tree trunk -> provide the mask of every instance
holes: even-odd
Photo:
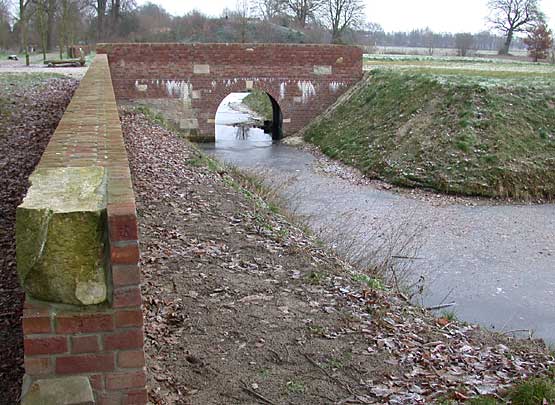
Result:
[[[507,32],[507,36],[505,42],[503,46],[499,52],[500,55],[508,55],[509,53],[510,45],[511,45],[514,33],[512,29]]]
[[[342,44],[341,32],[335,29],[333,29],[332,32],[332,36],[331,43],[334,44]]]
[[[106,0],[97,0],[97,41],[99,41],[103,39],[104,27],[104,19],[106,12]]]
[[[47,50],[51,50],[54,46],[53,39],[53,31],[55,20],[56,0],[48,0],[47,10],[47,14],[46,45]]]
[[[115,0],[114,5],[114,21],[117,25],[119,23],[121,11],[121,1],[119,0]]]
[[[20,8],[19,13],[20,21],[21,39],[23,50],[25,56],[26,66],[30,66],[30,59],[28,51],[27,36],[27,22],[26,9],[27,5],[24,0],[20,0],[19,3]]]
[[[47,14],[46,16],[47,11],[44,3],[37,3],[37,9],[38,15],[37,15],[41,45],[43,57],[43,62],[46,60],[47,44],[48,27],[47,26]]]

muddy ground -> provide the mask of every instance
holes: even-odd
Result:
[[[540,341],[517,342],[444,317],[436,318],[426,311],[409,305],[401,294],[346,264],[252,192],[255,186],[239,174],[204,157],[190,144],[138,114],[123,110],[121,115],[131,166],[140,222],[147,353],[150,397],[154,404],[310,404],[430,403],[445,398],[460,400],[481,394],[501,396],[507,386],[528,376],[547,373],[554,360]]]
[[[0,74],[0,403],[11,404],[18,403],[23,372],[23,340],[21,326],[21,318],[24,295],[19,285],[16,271],[15,252],[15,209],[21,202],[28,188],[28,178],[39,160],[65,109],[77,85],[76,80],[59,78],[49,79],[45,76],[13,74]]]

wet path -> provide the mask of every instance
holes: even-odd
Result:
[[[206,145],[204,149],[217,158],[245,169],[250,169],[276,187],[296,214],[304,216],[312,227],[326,239],[339,243],[356,239],[360,245],[356,250],[371,249],[372,244],[380,244],[390,230],[404,228],[409,235],[414,228],[423,228],[419,238],[423,241],[414,264],[413,278],[424,275],[427,287],[423,304],[430,305],[455,301],[454,313],[462,320],[479,323],[503,331],[531,328],[536,336],[555,343],[555,205],[489,206],[472,206],[458,205],[436,206],[431,203],[366,185],[356,185],[337,176],[328,175],[323,172],[317,159],[310,153],[288,146],[272,143],[269,137],[258,130],[252,130],[248,139],[237,139],[234,127],[217,126],[217,142],[213,145]]]

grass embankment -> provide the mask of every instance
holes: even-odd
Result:
[[[448,193],[522,199],[553,199],[555,194],[555,71],[540,73],[531,78],[529,74],[508,69],[482,71],[455,66],[443,67],[424,65],[415,69],[413,64],[410,70],[398,65],[396,69],[382,68],[372,70],[364,83],[346,100],[308,129],[304,137],[319,146],[325,154],[358,168],[370,177],[383,179],[402,186],[431,188]]]
[[[256,89],[250,92],[248,96],[243,99],[243,104],[247,106],[251,110],[259,115],[265,120],[272,120],[273,116],[273,111],[271,102],[268,95],[264,92]]]

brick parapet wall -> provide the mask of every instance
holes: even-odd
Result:
[[[114,90],[118,100],[144,101],[166,99],[174,99],[179,102],[167,108],[181,108],[180,103],[188,106],[189,112],[183,111],[183,118],[189,119],[183,125],[185,129],[196,129],[203,134],[214,134],[214,118],[219,105],[228,94],[257,88],[270,94],[278,103],[283,114],[283,126],[285,135],[290,135],[301,129],[333,103],[347,89],[362,78],[362,51],[359,47],[327,45],[266,44],[98,44],[96,53],[108,55]]]
[[[111,289],[109,302],[101,305],[85,307],[76,307],[26,299],[23,322],[26,379],[28,383],[38,379],[81,375],[88,376],[98,404],[144,404],[147,400],[144,361],[142,301],[140,288],[139,251],[136,210],[128,162],[106,55],[97,55],[71,101],[42,158],[37,169],[51,168],[100,166],[107,168],[107,253],[109,269],[107,282]]]

